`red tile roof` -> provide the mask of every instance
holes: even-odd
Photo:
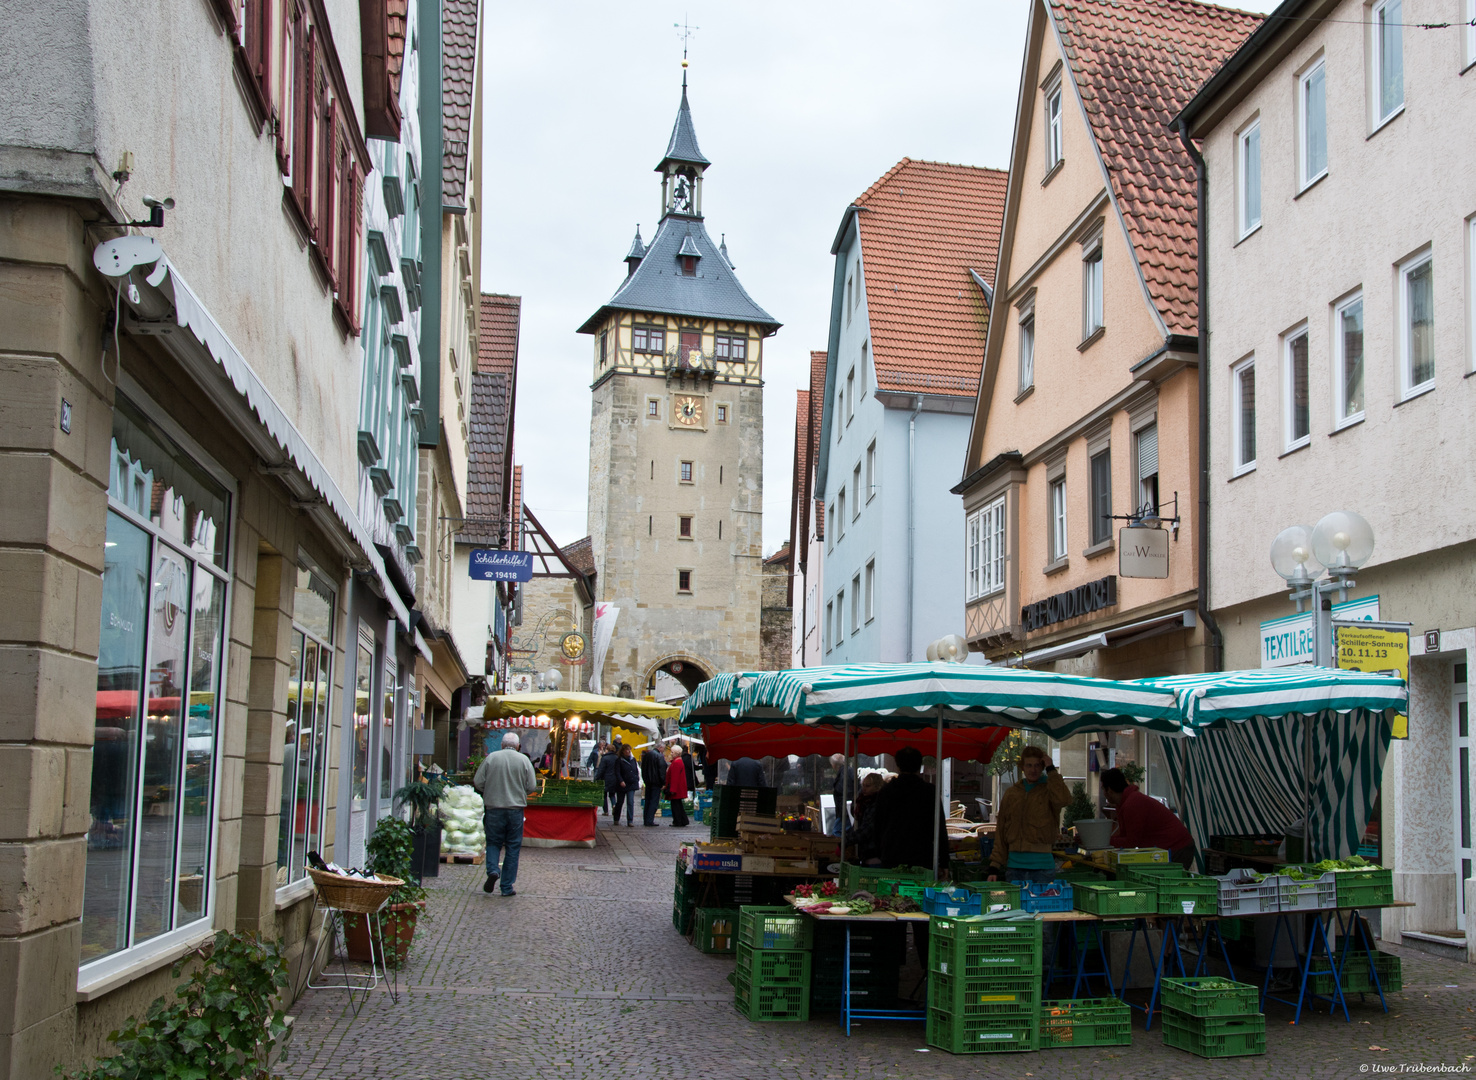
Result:
[[[442,44],[443,62],[443,202],[449,205],[466,206],[468,165],[478,40],[478,0],[442,0],[443,14]]]
[[[791,546],[786,542],[773,554],[763,560],[763,565],[788,565],[791,557]]]
[[[523,466],[515,465],[513,471],[512,493],[509,505],[511,515],[514,520],[514,526],[513,535],[509,543],[509,550],[524,550],[522,523],[521,519],[523,512]]]
[[[592,548],[592,539],[589,535],[562,548],[565,559],[574,567],[586,576],[591,577],[595,576],[596,568]]]
[[[1004,170],[903,159],[854,201],[863,211],[858,215],[873,365],[880,389],[964,396],[975,395],[981,373],[989,309],[969,270],[976,272],[993,287],[1008,177]]]
[[[1198,89],[1262,21],[1261,15],[1185,0],[1047,0],[1149,292],[1171,334],[1197,334],[1197,198],[1195,166],[1170,124]]]
[[[386,61],[392,94],[398,100],[401,88],[401,81],[406,43],[409,0],[387,0],[388,31]]]
[[[517,296],[482,293],[479,306],[478,356],[477,367],[479,371],[505,373],[511,376],[515,375],[519,346],[521,298]]]

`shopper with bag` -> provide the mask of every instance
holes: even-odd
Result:
[[[672,826],[677,827],[686,827],[689,823],[685,807],[685,800],[689,791],[687,770],[684,756],[678,746],[667,769],[666,780],[666,794],[670,802],[672,813]]]
[[[642,782],[644,786],[643,824],[648,827],[656,826],[656,817],[667,770],[667,764],[656,744],[652,743],[642,753],[640,765]]]

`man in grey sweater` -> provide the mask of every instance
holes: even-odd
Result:
[[[502,749],[486,756],[473,778],[473,786],[482,796],[484,803],[484,825],[487,846],[485,892],[491,894],[501,878],[502,896],[513,896],[524,826],[524,813],[528,795],[538,790],[538,782],[532,763],[519,751],[520,737],[510,730],[502,736]],[[502,863],[500,874],[498,868],[499,858]]]

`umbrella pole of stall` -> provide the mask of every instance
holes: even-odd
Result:
[[[845,879],[844,872],[846,853],[846,808],[849,803],[850,787],[849,783],[850,769],[850,755],[849,722],[843,728],[843,768],[841,795],[842,806],[836,807],[836,817],[840,840],[840,870],[842,883]]]
[[[940,705],[937,717],[937,734],[935,760],[935,778],[937,782],[935,786],[935,817],[933,833],[933,878],[936,882],[939,877],[939,862],[940,856],[938,835],[942,825],[941,815],[942,811],[941,797],[943,710]]]

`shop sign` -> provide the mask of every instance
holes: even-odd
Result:
[[[1410,630],[1408,624],[1385,623],[1363,620],[1354,622],[1337,622],[1333,628],[1337,668],[1348,670],[1396,674],[1408,680]],[[1395,716],[1392,726],[1392,737],[1398,739],[1408,738],[1408,715]]]
[[[493,581],[524,582],[531,580],[533,552],[507,551],[488,548],[473,548],[470,554],[469,575],[472,580]]]
[[[1119,576],[1126,578],[1164,579],[1168,577],[1169,561],[1169,535],[1166,529],[1128,526],[1120,530],[1118,539],[1119,561]]]
[[[587,639],[581,634],[577,632],[568,632],[560,640],[560,653],[563,660],[570,664],[581,664],[585,662],[585,655],[587,647]]]
[[[1261,643],[1261,668],[1269,668],[1315,662],[1314,614],[1310,611],[1306,611],[1260,623]],[[1348,622],[1379,620],[1379,597],[1375,595],[1332,605],[1331,611],[1333,620]]]
[[[1021,607],[1021,621],[1025,630],[1029,632],[1060,622],[1091,613],[1116,604],[1116,577],[1111,575]]]

